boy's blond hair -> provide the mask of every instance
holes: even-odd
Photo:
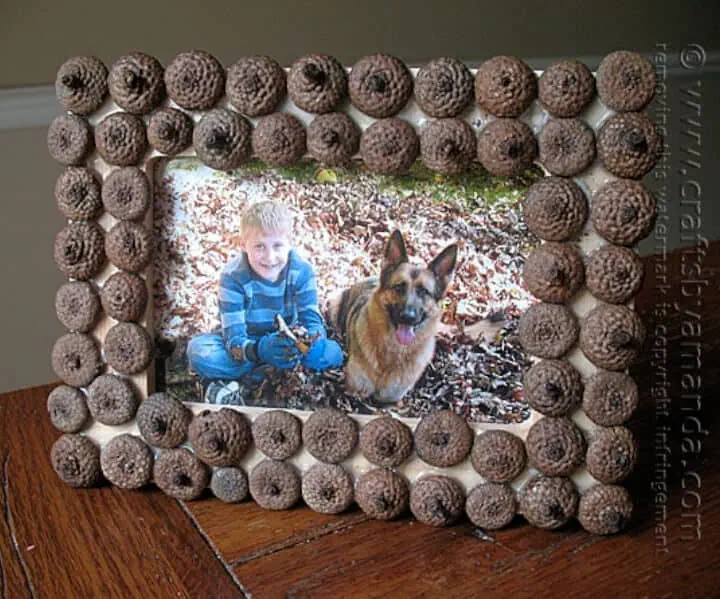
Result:
[[[244,238],[250,230],[259,230],[265,233],[274,233],[279,232],[286,233],[290,238],[292,235],[293,221],[292,213],[284,205],[271,201],[263,201],[252,204],[248,207],[243,214],[241,220],[241,233]]]

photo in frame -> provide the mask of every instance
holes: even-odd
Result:
[[[333,406],[349,413],[374,414],[386,409],[399,416],[415,417],[448,408],[465,415],[469,422],[519,422],[529,418],[529,407],[522,399],[522,376],[531,359],[520,346],[516,332],[519,315],[535,300],[522,284],[522,264],[537,240],[521,223],[519,200],[531,181],[541,178],[539,172],[528,172],[524,179],[492,178],[476,167],[457,182],[416,166],[410,174],[392,179],[363,171],[361,165],[337,168],[323,167],[310,162],[280,171],[254,164],[228,173],[216,172],[194,159],[178,159],[157,164],[154,196],[156,246],[153,261],[156,347],[165,348],[166,359],[158,362],[158,387],[185,401],[191,401],[306,410]],[[443,311],[442,339],[422,381],[408,394],[389,405],[347,395],[341,366],[322,373],[301,369],[291,374],[275,370],[262,385],[240,389],[239,381],[205,380],[191,372],[187,357],[188,340],[205,332],[219,330],[218,300],[220,272],[241,251],[240,215],[249,204],[270,199],[289,207],[296,217],[295,250],[311,262],[316,274],[320,313],[327,315],[329,298],[379,273],[386,241],[395,229],[402,231],[405,243],[420,264],[427,264],[444,248],[460,239],[464,241],[450,286],[438,303]],[[329,332],[347,352],[341,333],[326,323]]]
[[[226,71],[210,54],[196,51],[178,55],[165,69],[153,58],[138,52],[118,60],[109,71],[95,58],[75,57],[60,67],[57,96],[68,112],[52,123],[47,140],[52,156],[68,167],[58,181],[55,197],[69,224],[55,239],[55,261],[70,281],[57,294],[58,317],[69,330],[53,347],[53,366],[64,383],[49,398],[50,419],[64,434],[53,447],[52,462],[61,479],[78,487],[106,480],[127,489],[153,483],[179,500],[199,497],[208,485],[219,498],[233,502],[223,481],[232,480],[264,508],[285,510],[302,499],[315,510],[335,514],[355,502],[371,516],[386,520],[410,509],[420,521],[443,526],[466,514],[475,525],[492,529],[507,525],[518,512],[537,527],[556,528],[575,516],[590,533],[619,532],[628,522],[633,504],[620,482],[632,471],[638,446],[625,424],[637,405],[637,388],[625,372],[643,345],[644,330],[630,303],[643,278],[632,246],[651,231],[655,216],[654,198],[637,180],[652,168],[662,144],[651,122],[640,112],[655,92],[653,67],[637,54],[619,51],[607,56],[596,75],[576,61],[563,61],[538,74],[517,59],[497,56],[473,70],[453,59],[439,59],[412,71],[396,58],[371,54],[347,70],[329,56],[309,55],[285,70],[265,56],[241,59]],[[198,335],[220,333],[218,277],[229,261],[243,257],[240,217],[249,206],[269,200],[284,206],[293,217],[292,250],[314,270],[318,305],[327,337],[343,350],[342,366],[320,370],[302,367],[267,369],[254,381],[199,376],[188,362],[188,344]],[[345,377],[353,356],[333,314],[332,298],[369,277],[378,277],[387,328],[403,346],[413,344],[417,323],[394,320],[392,304],[422,295],[439,317],[428,361],[408,387],[391,397],[348,392]],[[302,337],[291,317],[273,332]],[[137,464],[130,481],[117,465]],[[454,246],[452,261],[442,249]]]

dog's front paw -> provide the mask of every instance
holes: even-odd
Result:
[[[406,395],[409,390],[409,387],[404,385],[394,385],[378,390],[377,397],[377,402],[385,404],[396,404]]]
[[[366,382],[360,381],[346,381],[346,392],[351,395],[361,398],[366,398],[371,395],[374,391],[374,386]]]
[[[366,375],[364,371],[351,361],[347,365],[345,371],[345,382],[346,392],[351,395],[357,396],[362,398],[366,398],[375,392],[375,386],[372,380]]]

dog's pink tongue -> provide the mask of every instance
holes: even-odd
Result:
[[[415,338],[415,334],[411,326],[405,325],[398,325],[396,329],[396,337],[399,343],[403,345],[408,345],[413,342]]]

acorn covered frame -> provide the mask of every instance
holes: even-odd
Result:
[[[657,210],[653,196],[638,180],[653,167],[663,144],[652,122],[641,111],[655,95],[654,67],[635,52],[617,51],[605,57],[596,74],[575,60],[563,60],[538,73],[516,58],[499,55],[472,69],[457,60],[443,57],[413,70],[391,55],[367,55],[348,69],[328,55],[307,55],[285,70],[271,57],[242,57],[227,70],[208,52],[192,51],[178,55],[164,68],[156,59],[137,51],[121,58],[108,69],[95,57],[74,57],[59,67],[56,94],[66,113],[53,120],[48,133],[49,153],[66,168],[56,183],[55,199],[68,224],[55,238],[54,261],[69,280],[56,293],[57,316],[68,331],[52,347],[52,367],[64,383],[47,398],[51,421],[63,434],[52,447],[51,462],[60,479],[75,487],[91,486],[104,479],[131,490],[153,482],[167,494],[185,501],[199,497],[207,486],[223,501],[240,501],[249,495],[265,509],[288,509],[301,499],[320,513],[340,513],[354,501],[370,516],[388,520],[410,509],[417,519],[435,526],[449,525],[466,513],[473,524],[490,530],[505,527],[519,512],[534,526],[554,530],[575,516],[591,534],[618,533],[631,518],[632,500],[620,483],[632,472],[638,447],[626,424],[638,403],[638,388],[626,372],[642,347],[645,331],[631,304],[642,283],[642,264],[631,248],[652,230]],[[539,300],[520,319],[519,334],[525,350],[539,358],[523,379],[532,417],[518,425],[470,424],[449,410],[418,419],[348,415],[330,408],[312,412],[182,403],[154,390],[152,324],[152,161],[163,156],[195,156],[214,169],[231,170],[254,156],[274,167],[290,166],[305,157],[330,166],[360,158],[371,171],[389,175],[405,173],[417,159],[442,175],[454,176],[477,160],[494,175],[509,176],[538,163],[548,176],[532,185],[522,202],[526,224],[542,242],[525,262],[525,285]]]

